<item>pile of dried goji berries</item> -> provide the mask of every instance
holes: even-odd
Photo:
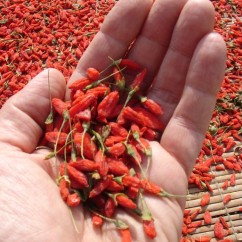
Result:
[[[156,237],[156,231],[154,225],[154,220],[145,202],[143,194],[148,193],[162,197],[171,195],[155,184],[149,181],[147,177],[152,152],[149,141],[157,140],[164,127],[160,120],[163,110],[157,103],[143,95],[140,86],[146,76],[147,71],[134,62],[128,59],[121,59],[112,63],[106,71],[112,68],[112,73],[100,79],[100,72],[93,68],[88,68],[85,76],[73,82],[69,87],[71,91],[70,100],[65,102],[57,98],[52,99],[52,111],[46,121],[46,132],[42,143],[54,149],[47,158],[58,155],[62,156],[64,161],[60,166],[58,183],[63,200],[71,207],[77,206],[81,203],[93,216],[93,224],[97,226],[102,224],[104,219],[114,223],[123,237],[130,236],[127,224],[115,218],[117,208],[121,207],[133,211],[139,216],[145,232],[148,237],[152,238]],[[134,73],[135,77],[128,85],[125,70]]]
[[[46,67],[52,67],[61,71],[67,80],[75,69],[77,62],[99,29],[100,25],[103,21],[106,14],[110,11],[116,0],[89,0],[85,1],[67,0],[58,0],[54,1],[44,0],[40,1],[34,0],[0,0],[0,108],[7,99],[25,86],[29,81]]]

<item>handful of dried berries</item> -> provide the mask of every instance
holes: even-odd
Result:
[[[160,118],[163,112],[159,104],[143,95],[140,87],[146,76],[147,71],[131,60],[127,59],[121,59],[112,63],[105,71],[112,69],[112,74],[100,80],[100,72],[93,68],[88,68],[85,76],[72,83],[69,87],[71,91],[71,100],[65,102],[56,98],[52,98],[52,111],[46,121],[46,130],[44,140],[45,144],[53,148],[53,152],[49,154],[47,158],[59,155],[63,156],[64,162],[60,164],[58,182],[61,196],[68,206],[73,207],[81,204],[93,215],[93,224],[100,227],[104,221],[113,222],[120,231],[123,241],[131,241],[131,236],[127,224],[119,220],[115,219],[117,207],[134,211],[140,218],[146,235],[151,238],[156,238],[156,232],[153,218],[144,200],[144,194],[148,193],[163,197],[173,196],[148,180],[147,173],[152,155],[152,151],[149,141],[157,140],[164,127]],[[134,73],[135,78],[128,84],[126,80],[126,71]]]

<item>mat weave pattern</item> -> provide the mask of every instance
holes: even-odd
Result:
[[[216,176],[210,184],[213,190],[210,200],[209,204],[204,207],[200,207],[201,196],[209,191],[203,191],[193,186],[189,186],[188,193],[193,196],[190,197],[192,198],[188,198],[186,204],[186,209],[193,211],[199,208],[202,209],[198,215],[193,221],[203,221],[203,225],[197,229],[190,237],[192,238],[196,238],[204,236],[209,236],[212,238],[211,242],[219,241],[214,237],[214,225],[221,215],[229,225],[231,232],[232,233],[224,238],[229,239],[236,241],[242,241],[242,212],[238,209],[242,207],[242,173],[236,173],[236,182],[235,186],[229,186],[225,190],[221,188],[222,184],[227,180],[230,180],[231,175],[233,172],[228,170],[224,171],[216,171],[212,166],[210,173]],[[212,219],[212,223],[209,225],[204,224],[203,218],[204,214],[207,210],[211,213]],[[229,203],[225,204],[223,203],[224,195],[230,194],[232,199]],[[224,153],[223,157],[225,158],[230,156],[234,154],[234,152],[229,153]],[[238,142],[234,150],[238,147],[242,147],[242,143]]]

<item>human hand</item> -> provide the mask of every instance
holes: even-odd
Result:
[[[186,194],[187,184],[187,179],[200,149],[215,102],[216,96],[223,75],[225,63],[225,44],[219,35],[212,33],[214,16],[211,2],[204,0],[177,1],[165,0],[156,0],[152,6],[152,0],[138,0],[128,1],[120,0],[111,12],[97,35],[81,59],[70,81],[80,77],[88,67],[92,66],[102,70],[109,64],[108,56],[117,59],[122,57],[133,40],[137,38],[129,53],[128,58],[132,59],[148,69],[149,75],[144,89],[148,88],[155,76],[155,80],[147,95],[158,102],[164,108],[165,114],[162,119],[166,126],[160,143],[152,142],[153,155],[150,170],[150,179],[170,193],[177,194]],[[119,241],[119,234],[110,224],[104,225],[100,231],[93,228],[90,217],[83,212],[80,207],[73,209],[73,215],[80,233],[76,233],[69,210],[60,197],[58,188],[54,181],[56,175],[56,160],[43,160],[48,151],[35,149],[43,132],[44,121],[49,111],[48,71],[44,71],[32,80],[25,88],[10,99],[0,111],[0,163],[0,201],[2,205],[0,212],[3,223],[0,234],[0,241],[53,241]],[[178,241],[180,237],[185,199],[173,199],[148,197],[146,201],[154,217],[157,230],[157,237],[152,241]],[[49,75],[52,97],[64,98],[65,86],[64,78],[58,71],[51,69]],[[129,215],[122,213],[119,217],[128,222],[134,241],[151,241],[144,235],[141,225]]]

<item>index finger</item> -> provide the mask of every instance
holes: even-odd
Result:
[[[93,40],[88,48],[83,55],[79,61],[76,69],[68,82],[71,83],[85,74],[85,71],[89,66],[102,70],[110,64],[109,56],[114,59],[117,59],[123,56],[140,31],[152,5],[153,1],[151,0],[131,0],[133,1],[120,0],[114,7],[111,11],[107,16],[100,30]]]

